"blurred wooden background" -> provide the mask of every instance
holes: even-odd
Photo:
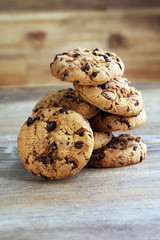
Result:
[[[61,82],[55,79],[50,73],[49,65],[55,54],[64,51],[77,47],[87,47],[91,48],[100,47],[117,53],[123,60],[126,67],[125,74],[132,82],[147,81],[160,81],[160,0],[137,0],[133,1],[127,0],[95,0],[89,1],[83,0],[79,1],[69,0],[44,0],[6,0],[8,1],[0,0],[0,86],[29,86],[62,84]]]

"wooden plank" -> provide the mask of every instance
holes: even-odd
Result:
[[[53,9],[54,10],[60,10],[81,9],[94,9],[123,8],[130,8],[153,7],[160,6],[160,4],[158,0],[151,0],[153,1],[147,0],[136,0],[132,1],[128,0],[114,0],[116,1],[108,0],[95,0],[89,1],[83,0],[79,1],[69,0],[58,0],[60,1],[52,0],[44,0],[46,1],[40,0],[33,0],[35,1],[29,0],[28,1],[22,0],[21,1],[15,0],[10,0],[6,1],[0,0],[0,11],[25,11],[31,10],[38,11],[45,11]]]
[[[83,10],[54,12],[26,13],[2,13],[0,16],[0,30],[1,34],[0,43],[0,86],[19,86],[52,85],[56,85],[60,82],[52,77],[50,73],[49,65],[55,54],[78,46],[83,47],[85,46],[91,48],[100,47],[117,53],[123,60],[126,67],[125,74],[132,82],[141,81],[159,81],[160,70],[159,66],[160,62],[160,51],[159,44],[160,40],[159,27],[159,16],[160,8],[144,9],[131,9],[124,9],[97,11]]]
[[[12,239],[21,240],[53,239],[66,240],[70,239],[85,240],[83,239],[96,240],[108,239],[117,240],[159,240],[160,232],[160,133],[160,83],[136,83],[136,87],[142,90],[147,116],[147,122],[138,129],[129,132],[135,135],[140,135],[148,147],[148,151],[146,160],[139,164],[127,167],[115,169],[93,169],[85,168],[81,172],[70,178],[58,181],[47,181],[37,178],[33,175],[27,172],[20,161],[17,151],[16,138],[21,126],[28,116],[36,102],[48,92],[51,91],[51,87],[39,88],[16,88],[0,89],[0,110],[1,114],[0,123],[0,223],[0,233],[1,239],[6,240]],[[58,89],[59,87],[53,87],[53,90]]]

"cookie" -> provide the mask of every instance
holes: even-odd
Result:
[[[112,78],[118,78],[122,76],[124,72],[124,65],[122,61],[116,54],[96,48],[97,49],[92,50],[85,48],[76,48],[76,49],[56,55],[53,62],[50,64],[51,72],[55,77],[63,81],[81,84],[82,85],[96,85],[104,83]]]
[[[68,177],[76,173],[82,169],[87,163],[91,156],[93,149],[94,143],[94,139],[92,130],[88,122],[79,114],[71,110],[64,108],[46,108],[40,110],[32,115],[24,124],[21,129],[18,138],[18,147],[19,155],[23,163],[27,170],[37,176],[52,180],[56,179],[60,179]]]
[[[122,116],[133,116],[138,115],[143,108],[143,100],[141,94],[141,92],[134,88],[129,86],[128,81],[126,78],[121,78],[119,79],[112,79],[104,84],[96,86],[84,86],[76,84],[74,85],[76,90],[78,90],[83,98],[87,101],[104,111],[106,111],[110,113]]]
[[[123,134],[118,137],[113,137],[111,141],[106,146],[96,150],[94,150],[90,160],[87,165],[89,167],[104,167],[108,168],[115,167],[121,167],[141,162],[145,157],[146,155],[147,149],[146,145],[142,142],[141,141],[141,137],[135,137],[129,134]]]
[[[98,149],[104,146],[109,143],[112,138],[112,133],[110,132],[93,132],[94,138],[94,150],[97,149]]]
[[[114,131],[124,131],[131,130],[140,126],[146,121],[146,114],[144,110],[142,110],[137,116],[129,117],[115,115],[107,112],[102,111],[95,117],[90,120],[91,128],[92,126],[93,131],[101,132]]]
[[[33,110],[33,113],[38,111],[38,110],[42,108],[55,107],[64,107],[75,111],[80,114],[85,118],[89,119],[98,114],[100,110],[96,107],[87,102],[80,96],[79,92],[71,88],[67,88],[69,89],[62,89],[58,91],[49,93],[36,104]]]

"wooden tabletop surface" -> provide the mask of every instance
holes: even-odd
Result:
[[[48,92],[52,88],[14,88],[0,89],[0,188],[0,239],[4,240],[9,239],[17,240],[44,239],[90,240],[113,239],[126,240],[130,239],[141,240],[151,240],[160,239],[160,83],[142,83],[136,85],[142,92],[145,105],[144,107],[147,113],[147,120],[145,124],[137,129],[129,131],[137,136],[140,135],[148,147],[148,152],[147,157],[142,163],[135,165],[122,168],[112,169],[98,169],[86,168],[74,176],[67,179],[56,181],[47,181],[38,178],[28,172],[23,166],[19,158],[17,150],[16,139],[21,126],[31,112],[31,110],[37,101]],[[59,87],[53,87],[54,90]]]

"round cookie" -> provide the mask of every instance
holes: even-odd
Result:
[[[89,119],[93,117],[98,114],[100,110],[96,107],[87,102],[80,96],[79,92],[71,88],[67,88],[69,89],[62,89],[58,91],[49,93],[36,104],[33,110],[33,113],[38,111],[38,110],[42,108],[55,107],[64,107],[75,111],[82,115],[85,118]]]
[[[93,132],[94,140],[94,150],[98,149],[104,146],[109,143],[112,138],[112,133],[110,132]]]
[[[143,100],[141,94],[142,93],[133,87],[128,86],[128,80],[125,78],[121,78],[119,79],[112,79],[108,81],[104,84],[96,86],[84,86],[76,84],[74,85],[76,90],[78,90],[83,98],[87,101],[104,111],[106,111],[110,113],[122,116],[134,116],[139,114],[143,107]]]
[[[87,165],[89,167],[104,167],[108,168],[115,167],[121,167],[141,162],[145,157],[146,155],[147,149],[146,145],[142,142],[141,141],[141,137],[135,137],[129,134],[123,134],[118,137],[113,137],[109,144],[97,150],[94,150],[92,154],[91,158]]]
[[[146,121],[146,114],[144,110],[143,110],[136,116],[130,117],[120,116],[108,113],[108,112],[101,111],[98,115],[90,120],[91,128],[92,126],[93,131],[101,132],[112,131],[124,131],[131,130],[140,126]]]
[[[87,163],[91,156],[93,149],[94,143],[94,139],[92,130],[88,122],[79,114],[71,110],[64,108],[46,108],[40,110],[31,116],[24,124],[21,129],[17,140],[18,146],[19,155],[23,163],[27,170],[37,176],[42,177],[53,180],[56,179],[60,179],[68,177],[76,173],[82,169]]]
[[[63,81],[64,81],[86,85],[96,85],[104,83],[108,80],[112,78],[118,78],[122,76],[124,72],[124,65],[122,61],[116,54],[96,48],[97,49],[92,50],[85,48],[76,48],[76,49],[56,55],[53,62],[50,64],[51,72],[55,77]]]

